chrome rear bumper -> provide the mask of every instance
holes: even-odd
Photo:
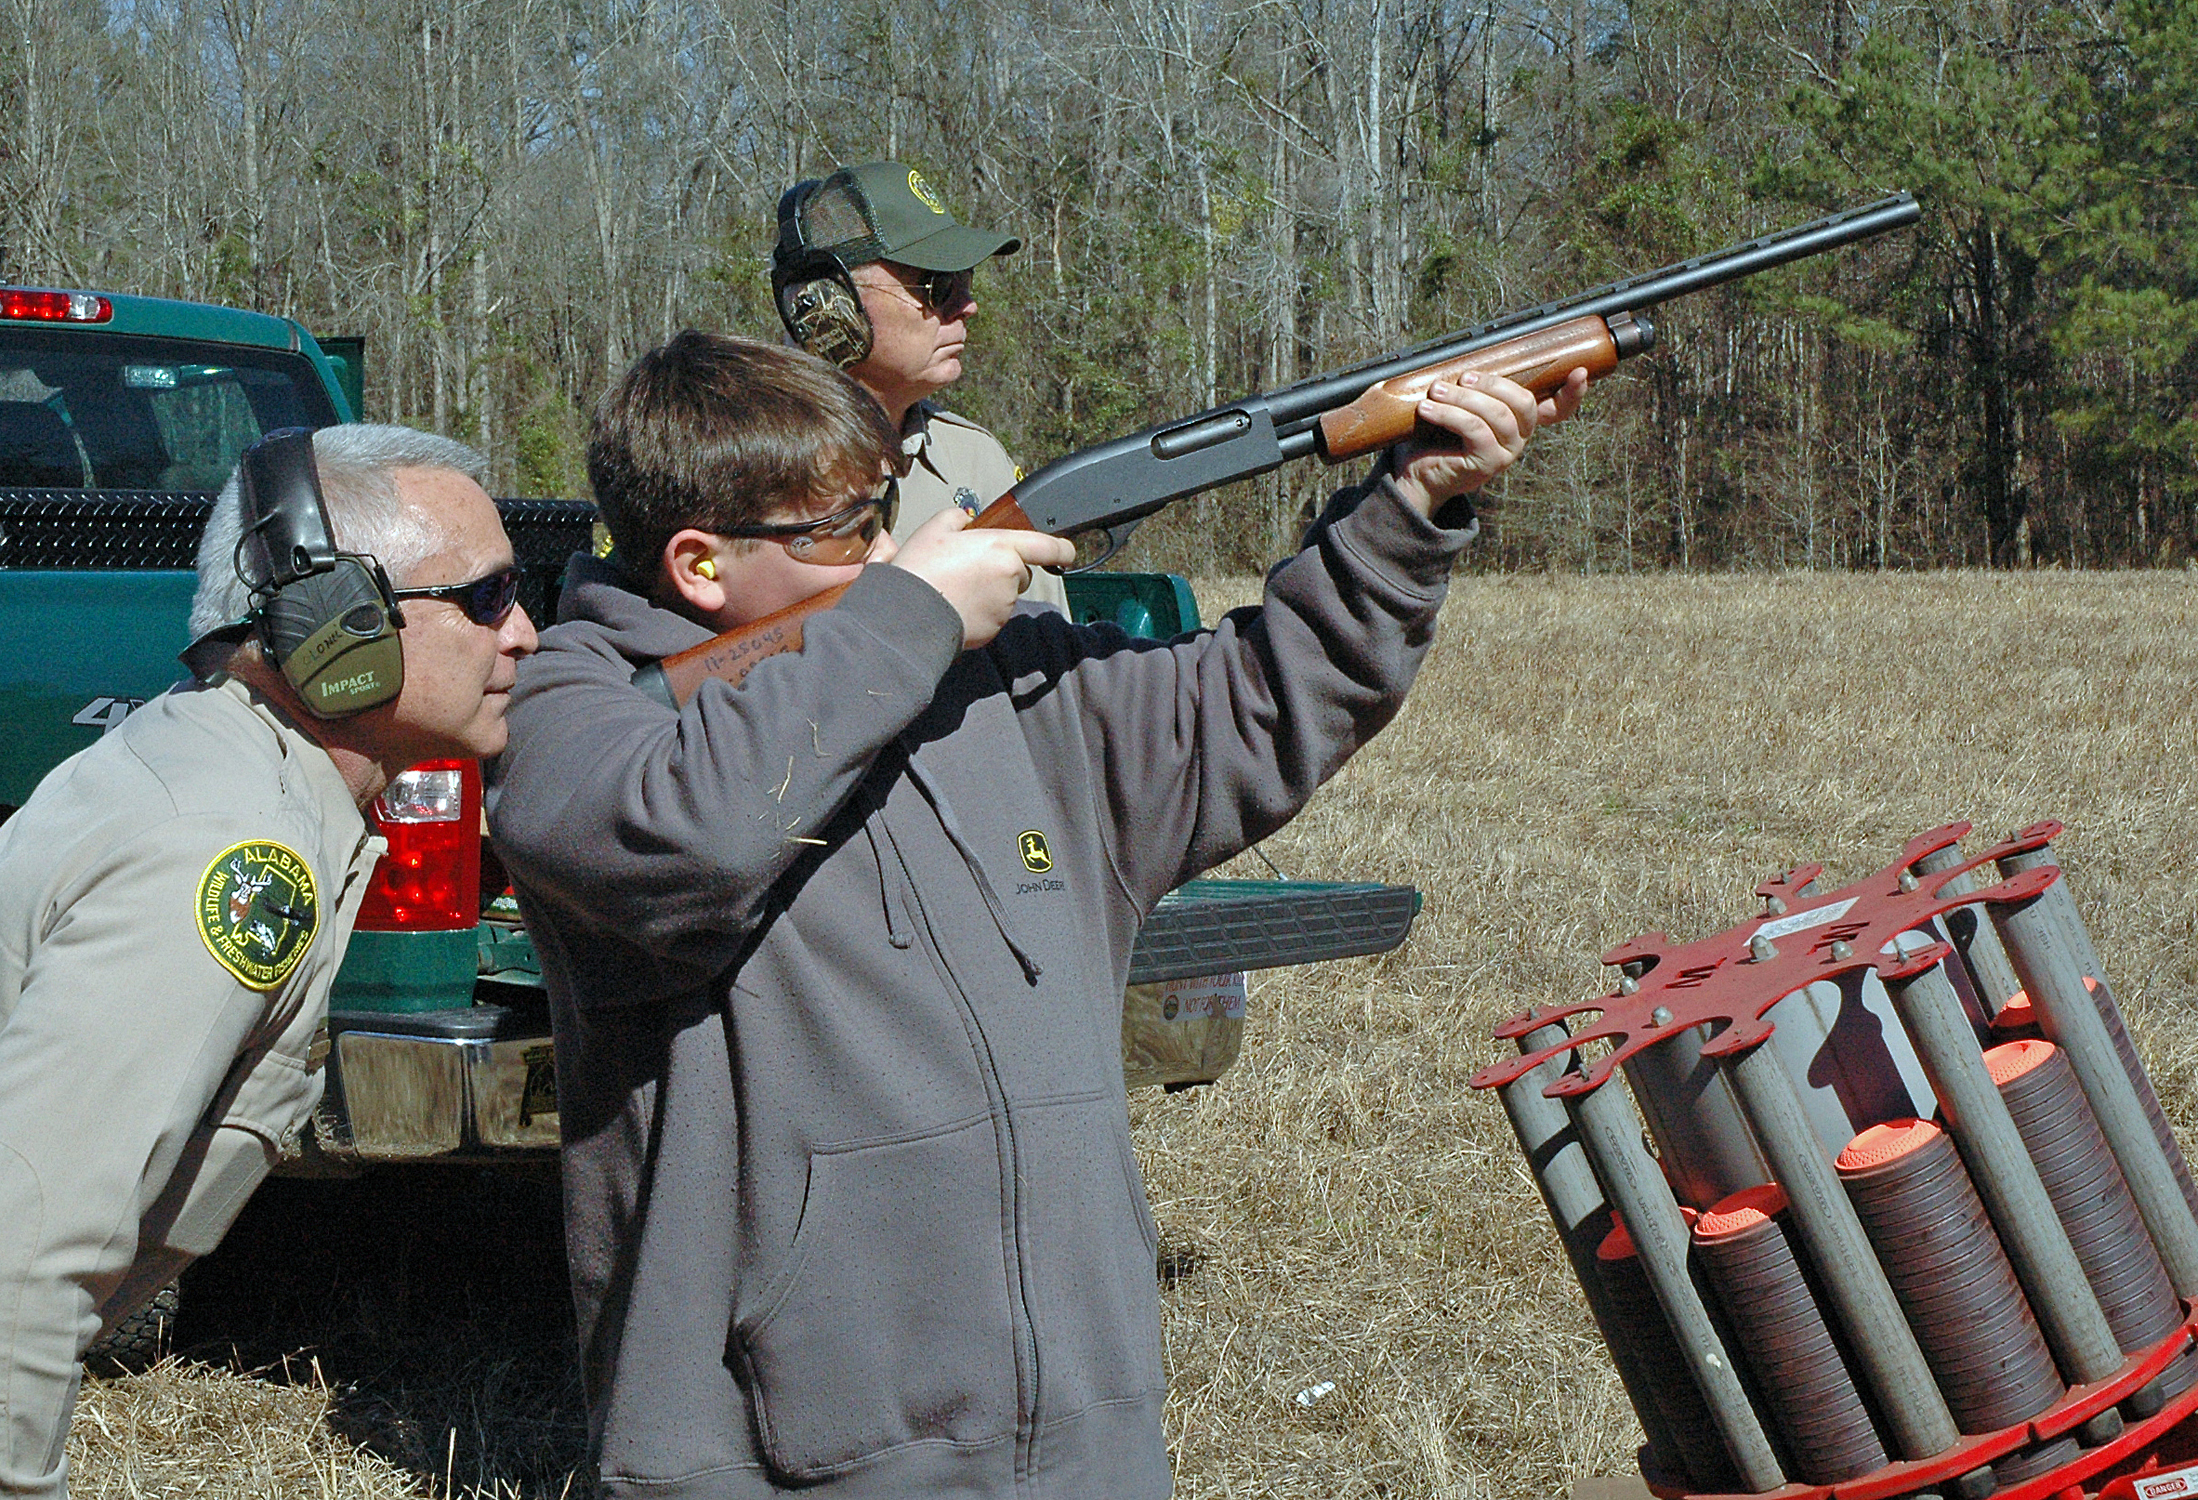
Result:
[[[545,1017],[500,1005],[476,1005],[463,1010],[404,1014],[334,1011],[330,1018],[326,1089],[313,1121],[313,1140],[305,1155],[337,1168],[387,1162],[502,1162],[553,1157],[559,1141],[553,1054]]]
[[[376,1162],[549,1162],[559,1146],[554,1063],[544,995],[531,939],[506,921],[479,927],[481,993],[511,1000],[419,1014],[337,1010],[330,1014],[326,1089],[306,1142],[279,1170],[290,1174],[345,1173]],[[1364,883],[1198,880],[1168,894],[1148,920],[1131,957],[1132,986],[1388,951],[1405,940],[1420,904],[1412,887]],[[1178,1083],[1212,1078],[1234,1058],[1234,1047],[1180,1075],[1139,1077],[1130,1058],[1131,1080]]]

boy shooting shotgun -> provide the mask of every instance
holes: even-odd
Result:
[[[1272,470],[1287,461],[1317,453],[1330,465],[1363,456],[1409,437],[1419,421],[1418,404],[1436,383],[1456,384],[1469,372],[1507,377],[1546,399],[1578,368],[1598,379],[1654,344],[1654,327],[1642,314],[1663,302],[1845,246],[1915,223],[1921,212],[1911,195],[1899,192],[1880,201],[1484,324],[1421,347],[1073,453],[1035,472],[974,519],[973,527],[1035,530],[1058,536],[1106,532],[1111,556],[1138,520],[1174,500]],[[737,683],[762,656],[801,648],[803,619],[838,602],[839,594],[828,590],[637,672],[635,683],[670,704],[682,704],[710,676]]]
[[[785,1494],[1159,1500],[1170,1492],[1153,1228],[1131,1151],[1120,1049],[1122,992],[1139,929],[1163,893],[1274,832],[1396,711],[1429,645],[1452,566],[1473,530],[1469,494],[1518,460],[1539,423],[1571,414],[1588,382],[1575,370],[1547,401],[1495,374],[1434,383],[1380,472],[1336,498],[1254,607],[1172,642],[1138,641],[1017,601],[1030,568],[1070,561],[1067,540],[940,513],[897,548],[888,534],[901,437],[871,397],[822,360],[782,347],[687,332],[640,360],[598,408],[588,460],[614,559],[576,558],[553,627],[513,693],[510,748],[495,766],[491,825],[540,955],[556,1037],[568,1247],[596,1462],[606,1496],[738,1500]],[[802,649],[760,660],[738,688],[706,681],[680,709],[635,687],[632,670],[842,583],[838,607],[809,617]]]

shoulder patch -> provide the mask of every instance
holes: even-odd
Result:
[[[317,893],[308,863],[293,850],[272,840],[247,840],[227,848],[210,863],[199,882],[195,907],[196,924],[211,956],[250,990],[273,990],[293,971],[311,944],[318,925]]]

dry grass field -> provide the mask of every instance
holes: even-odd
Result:
[[[1833,886],[1884,864],[1911,834],[1962,817],[1990,836],[2048,815],[2069,824],[2059,850],[2171,1113],[2187,1128],[2198,1114],[2198,824],[2191,701],[2198,672],[2198,578],[2188,574],[1460,579],[1436,651],[1407,711],[1265,854],[1293,877],[1409,880],[1426,893],[1414,939],[1396,955],[1259,979],[1242,1063],[1215,1088],[1132,1098],[1137,1137],[1161,1236],[1172,1437],[1182,1497],[1547,1497],[1573,1476],[1627,1469],[1638,1436],[1494,1099],[1467,1089],[1495,1022],[1523,1007],[1602,993],[1598,953],[1646,928],[1692,939],[1751,915],[1753,883],[1798,861],[1821,860]],[[188,1284],[179,1362],[145,1376],[90,1383],[72,1444],[78,1496],[559,1496],[579,1455],[578,1414],[547,1194],[469,1178],[428,1184],[285,1185]],[[1209,614],[1250,586],[1202,585]]]

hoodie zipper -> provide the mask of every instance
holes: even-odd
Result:
[[[1036,1422],[1040,1382],[1032,1312],[1025,1273],[1029,1260],[1025,1242],[1020,1190],[1020,1150],[1013,1116],[987,1034],[964,985],[953,966],[899,848],[882,806],[877,804],[865,827],[874,822],[899,869],[903,893],[923,933],[925,950],[949,984],[959,1004],[984,1081],[1002,1147],[1001,1189],[1003,1208],[1003,1242],[1012,1252],[1004,1269],[1011,1281],[1018,1402],[1016,1418],[1016,1483],[1029,1482],[1038,1456]],[[1027,974],[1035,979],[1035,965],[1002,927],[1002,934]],[[987,894],[990,889],[962,841],[948,834]]]

